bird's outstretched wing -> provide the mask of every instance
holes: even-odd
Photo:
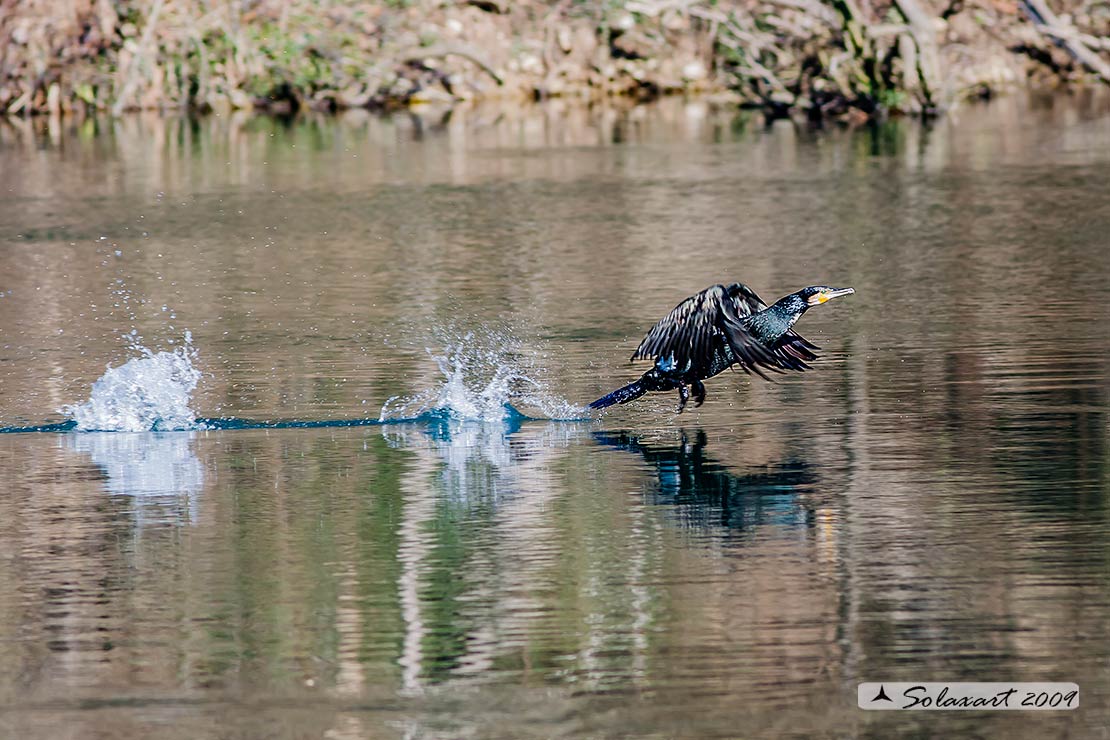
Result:
[[[818,347],[792,331],[788,331],[777,343],[772,353],[776,359],[780,368],[802,372],[811,368],[807,363],[817,359]]]
[[[770,351],[775,360],[774,369],[803,372],[811,367],[807,363],[816,359],[819,348],[790,329],[779,339]],[[765,310],[769,306],[749,287],[741,283],[735,283],[726,287],[725,291],[735,307],[740,318]]]
[[[691,371],[698,374],[708,370],[713,361],[716,342],[722,337],[727,342],[743,369],[763,375],[762,368],[778,370],[782,361],[775,357],[772,349],[765,346],[742,325],[741,320],[752,312],[754,305],[762,303],[753,291],[740,284],[729,286],[715,285],[681,302],[650,330],[630,359],[661,359],[680,372]]]
[[[742,318],[760,312],[769,306],[750,287],[742,283],[734,283],[724,287],[724,292],[735,308],[737,315]]]

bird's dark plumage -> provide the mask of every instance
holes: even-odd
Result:
[[[650,330],[632,356],[631,360],[664,358],[664,362],[671,362],[677,370],[699,375],[710,369],[715,356],[714,343],[723,337],[727,338],[739,363],[747,367],[772,366],[774,362],[769,350],[758,342],[741,324],[742,318],[752,315],[762,303],[754,293],[740,283],[728,287],[715,285],[681,302]]]
[[[689,397],[688,385],[693,387],[696,404],[700,406],[705,394],[703,381],[734,365],[767,378],[766,372],[805,371],[816,357],[817,347],[792,331],[791,327],[808,308],[854,290],[814,286],[789,295],[769,307],[750,287],[740,283],[715,285],[683,301],[650,329],[632,356],[632,360],[651,359],[655,365],[637,381],[593,402],[591,408],[603,408],[635,399],[650,391],[680,390],[680,413]]]

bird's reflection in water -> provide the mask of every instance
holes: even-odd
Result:
[[[107,493],[113,496],[125,496],[131,498],[136,526],[165,523],[194,524],[198,519],[199,498],[204,482],[204,469],[193,450],[194,432],[149,432],[143,433],[89,432],[64,435],[62,445],[75,452],[87,454],[93,463],[105,473],[104,486]]]
[[[637,453],[655,470],[658,485],[650,493],[654,503],[674,505],[676,514],[687,524],[693,526],[721,526],[733,529],[744,529],[765,524],[781,526],[807,526],[812,523],[813,511],[806,496],[815,489],[816,477],[810,463],[795,459],[747,473],[737,473],[707,454],[708,440],[703,429],[692,432],[682,431],[678,443],[673,445],[650,443],[631,433],[618,431],[594,432],[594,439],[601,445]]]

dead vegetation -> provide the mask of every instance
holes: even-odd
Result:
[[[1064,0],[1054,12],[1044,0],[833,0],[561,0],[552,3],[500,0],[394,0],[390,2],[344,2],[340,0],[0,0],[0,111],[14,114],[173,109],[210,110],[374,107],[497,97],[521,99],[561,96],[653,95],[684,90],[728,94],[776,114],[807,114],[814,117],[883,115],[888,112],[926,113],[1032,81],[1036,86],[1110,82],[1110,5],[1092,0]]]

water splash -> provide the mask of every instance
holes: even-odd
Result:
[[[457,338],[446,338],[444,351],[438,353],[430,349],[425,350],[436,364],[443,379],[440,385],[411,396],[396,396],[386,401],[381,410],[379,422],[387,422],[440,416],[489,423],[503,423],[528,417],[520,409],[534,410],[543,417],[552,420],[578,420],[586,417],[587,409],[569,402],[553,394],[539,377],[540,372],[534,356],[524,353],[522,343],[509,332],[486,329],[468,332]]]
[[[90,398],[83,403],[64,406],[58,411],[74,420],[77,431],[124,431],[129,432],[204,429],[190,406],[192,395],[202,375],[195,365],[197,354],[192,345],[190,332],[185,332],[184,344],[171,351],[154,352],[134,342],[131,346],[141,354],[116,367],[110,367],[93,385]]]
[[[528,349],[508,331],[474,330],[443,342],[444,352],[427,351],[439,368],[443,382],[417,395],[392,397],[382,407],[379,418],[261,421],[231,417],[199,418],[189,404],[202,374],[196,367],[197,354],[188,331],[183,344],[170,351],[154,352],[142,345],[142,339],[134,330],[124,338],[137,356],[117,367],[109,367],[94,384],[88,401],[63,407],[58,411],[68,418],[64,422],[25,426],[0,427],[0,433],[91,431],[116,431],[129,432],[361,426],[416,421],[430,422],[434,429],[448,422],[465,421],[506,426],[505,434],[526,420],[574,421],[589,420],[588,410],[556,396],[543,381],[542,355]],[[441,330],[437,336],[450,337]]]

